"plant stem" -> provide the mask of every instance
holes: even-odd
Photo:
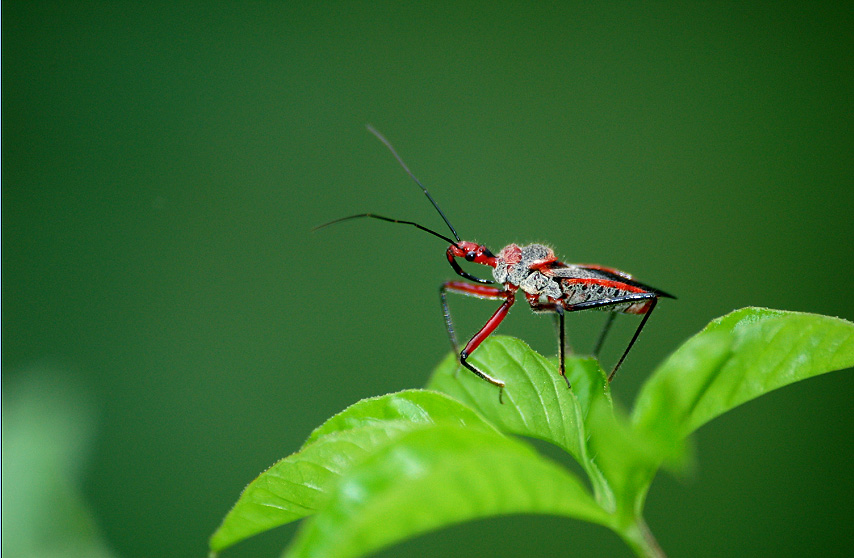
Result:
[[[646,524],[643,518],[639,517],[635,521],[619,532],[624,541],[630,546],[637,556],[641,558],[666,558],[666,556]]]

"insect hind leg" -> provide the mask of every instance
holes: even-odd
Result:
[[[650,305],[643,317],[638,327],[625,350],[608,377],[608,382],[612,381],[617,371],[626,357],[636,340],[655,307],[658,299],[657,297],[651,299]]]
[[[634,344],[656,305],[658,300],[658,294],[650,292],[643,293],[633,293],[618,297],[608,299],[587,301],[566,307],[566,311],[572,312],[597,308],[608,310],[608,308],[628,304],[648,301],[648,307],[644,310],[643,317],[639,325],[622,355],[612,370],[608,377],[608,381],[611,382]],[[602,333],[595,349],[596,350],[600,349],[605,336],[610,328],[616,314],[615,311],[609,318]]]

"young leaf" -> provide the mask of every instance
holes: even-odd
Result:
[[[427,387],[449,394],[481,413],[502,431],[542,439],[564,449],[577,458],[583,456],[586,437],[583,425],[590,403],[588,398],[582,402],[576,395],[580,389],[589,399],[594,391],[611,396],[603,373],[593,359],[567,359],[567,374],[573,384],[573,390],[569,389],[555,366],[519,339],[496,335],[487,339],[470,360],[506,383],[502,405],[497,389],[460,366],[455,355],[449,355],[435,370]]]
[[[650,378],[640,393],[633,414],[634,424],[653,430],[676,429],[673,435],[686,436],[708,421],[745,402],[783,386],[817,375],[854,366],[854,324],[844,320],[820,315],[755,308],[745,308],[713,321],[702,331],[677,350]]]
[[[646,383],[638,397],[632,417],[633,429],[639,437],[654,445],[661,451],[660,460],[679,459],[681,443],[689,434],[710,420],[743,403],[780,387],[823,373],[854,366],[854,324],[841,319],[811,314],[755,308],[744,308],[712,321],[707,327],[684,344],[662,364]],[[632,482],[635,495],[635,508],[640,510],[655,473],[655,468],[639,466]]]
[[[630,423],[622,413],[615,413],[613,409],[603,403],[593,405],[590,424],[590,443],[596,462],[614,494],[616,502],[614,511],[618,522],[617,532],[628,540],[626,530],[643,523],[642,512],[647,489],[656,472],[664,461],[674,467],[685,468],[690,462],[692,455],[688,441],[682,438],[668,438],[657,432],[644,431]]]
[[[292,558],[301,557],[347,558],[363,555],[415,535],[467,520],[505,514],[522,513],[556,514],[608,525],[611,519],[593,500],[581,482],[565,469],[540,456],[524,443],[492,432],[449,425],[438,425],[409,431],[381,448],[345,474],[327,506],[306,523],[286,556]]]
[[[493,336],[474,354],[473,363],[506,382],[503,405],[498,402],[498,390],[461,368],[452,354],[436,369],[429,386],[458,398],[464,404],[432,391],[411,391],[358,402],[317,428],[299,452],[278,463],[251,483],[210,542],[215,551],[260,531],[317,512],[302,528],[288,556],[356,557],[420,533],[470,519],[509,513],[551,513],[595,522],[615,530],[641,556],[663,556],[641,516],[646,492],[659,465],[685,463],[686,437],[699,426],[735,406],[784,385],[829,371],[854,366],[854,324],[835,318],[754,308],[739,310],[713,322],[674,353],[645,384],[630,421],[614,415],[605,374],[592,359],[568,358],[566,372],[574,387],[570,391],[552,363],[515,339]],[[498,433],[496,426],[504,432],[534,437],[554,443],[575,457],[588,474],[596,496],[595,501],[576,476],[535,453],[528,445]]]
[[[414,424],[421,423],[433,424],[438,420],[449,421],[465,426],[494,428],[475,412],[455,399],[444,394],[433,391],[419,390],[405,390],[400,392],[361,400],[330,418],[312,432],[303,447],[308,445],[330,433],[365,426],[375,425],[397,420],[410,422]]]
[[[411,390],[360,401],[333,417],[313,432],[309,440],[300,451],[278,462],[249,484],[210,540],[210,550],[217,552],[253,535],[301,518],[313,513],[325,504],[335,483],[351,466],[404,432],[421,426],[447,422],[473,429],[495,432],[494,428],[470,409],[443,394],[420,390]]]
[[[565,450],[579,462],[588,474],[599,502],[608,509],[613,508],[613,496],[589,454],[585,424],[592,401],[597,397],[605,400],[610,407],[610,391],[605,374],[593,358],[567,358],[566,373],[573,387],[569,389],[555,366],[547,359],[534,351],[522,341],[511,337],[493,335],[485,341],[470,360],[476,365],[506,383],[502,405],[498,399],[498,389],[461,367],[455,354],[449,355],[435,370],[427,387],[449,394],[475,409],[504,432],[536,438],[552,443]]]

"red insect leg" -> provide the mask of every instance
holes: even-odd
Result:
[[[500,300],[504,300],[500,306],[481,329],[472,337],[459,354],[460,363],[481,378],[501,388],[499,395],[500,402],[505,383],[486,374],[467,362],[469,356],[498,326],[505,317],[515,301],[515,293],[511,290],[505,290],[499,287],[466,283],[458,281],[451,281],[443,284],[440,290],[441,301],[450,339],[455,351],[459,350],[449,309],[446,298],[447,291],[480,298]]]
[[[480,284],[473,284],[460,281],[448,281],[442,285],[442,291],[446,290],[462,294],[479,298],[500,300],[507,297],[507,291],[500,287]]]

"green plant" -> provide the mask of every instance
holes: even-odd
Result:
[[[420,533],[475,518],[514,513],[562,515],[603,525],[617,533],[639,556],[664,556],[641,516],[647,491],[659,466],[680,470],[691,461],[687,438],[696,428],[738,405],[780,387],[813,376],[854,366],[854,324],[837,318],[748,307],[715,320],[679,348],[648,378],[629,417],[614,411],[605,374],[592,358],[572,358],[566,363],[573,390],[567,390],[553,363],[514,338],[493,337],[475,355],[479,366],[508,383],[502,405],[493,386],[459,370],[453,354],[438,366],[426,390],[411,390],[359,401],[316,429],[298,452],[276,463],[251,483],[210,540],[212,554],[264,530],[310,515],[286,553],[287,557],[358,557]],[[590,489],[577,475],[536,452],[531,446],[509,434],[542,439],[564,449],[581,465],[589,480]]]

